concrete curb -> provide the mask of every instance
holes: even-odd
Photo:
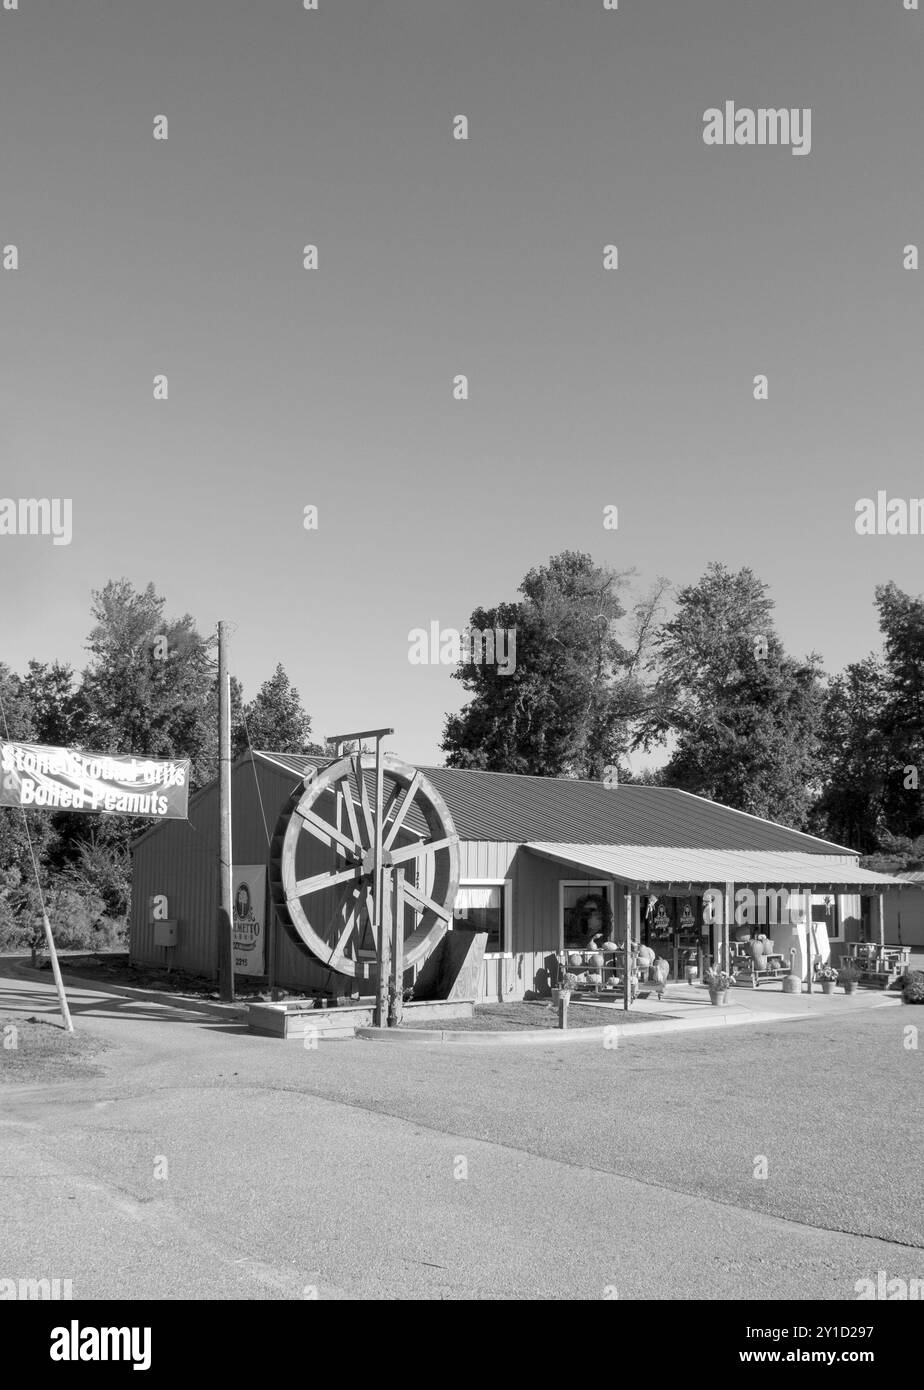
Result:
[[[675,1032],[694,1031],[767,1022],[799,1021],[816,1016],[810,1013],[772,1013],[733,1015],[718,1013],[698,1019],[672,1019],[648,1024],[622,1025],[618,1024],[568,1030],[546,1029],[505,1033],[496,1031],[465,1030],[381,1029],[363,1027],[356,1030],[356,1037],[372,1042],[426,1045],[453,1044],[517,1046],[601,1041],[616,1036],[617,1040]]]
[[[69,974],[65,965],[61,970],[65,987],[84,990],[107,995],[114,995],[198,1014],[246,1022],[250,1006],[192,999],[186,996],[168,995],[163,992],[110,984]],[[14,977],[54,985],[50,972],[38,970],[12,962],[6,967],[0,959],[0,973],[4,968],[8,974]]]

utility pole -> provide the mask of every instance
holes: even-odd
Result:
[[[227,647],[227,623],[218,622],[219,743],[219,882],[218,949],[219,987],[220,998],[228,1003],[234,1001],[231,797],[230,684]]]

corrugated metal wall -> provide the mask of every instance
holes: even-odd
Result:
[[[218,842],[218,789],[216,785],[205,790],[191,805],[188,823],[177,821],[164,824],[137,844],[134,855],[130,950],[132,962],[165,965],[213,977],[217,976]],[[297,780],[290,774],[262,763],[247,761],[235,767],[232,774],[232,853],[234,865],[268,864],[268,838]],[[288,988],[309,989],[324,982],[329,972],[304,949],[295,945],[276,923],[267,901],[267,932],[276,931],[278,982]],[[178,920],[178,945],[172,949],[154,946],[149,900],[158,893],[167,896],[169,916]],[[320,871],[324,857],[323,847],[318,843],[317,867],[305,872]]]
[[[217,907],[218,787],[209,788],[194,800],[188,822],[167,822],[139,841],[134,856],[130,951],[133,962],[171,966],[212,977],[217,975]],[[475,840],[460,843],[460,878],[512,880],[512,958],[498,958],[484,962],[480,998],[519,999],[528,991],[541,989],[559,944],[560,881],[585,879],[581,872],[532,855],[517,842]],[[298,782],[292,774],[264,763],[247,761],[234,768],[232,841],[234,865],[268,863],[268,842],[280,813]],[[279,926],[267,902],[268,935],[275,933],[277,983],[284,988],[304,990],[353,986],[331,972]],[[170,917],[178,919],[178,946],[172,950],[154,946],[149,900],[158,893],[167,896]],[[321,871],[329,865],[328,851],[312,837],[301,836],[298,871],[305,875]],[[860,905],[858,896],[841,894],[841,910],[847,940],[859,936]],[[335,904],[332,890],[313,897],[312,908],[318,922],[327,922]],[[624,890],[615,884],[614,930],[620,940],[626,923]],[[254,778],[258,781],[266,818],[265,825]]]
[[[527,991],[541,991],[546,985],[560,941],[560,881],[595,882],[578,870],[554,863],[530,853],[517,842],[466,841],[461,844],[461,879],[493,878],[513,880],[512,959],[497,958],[485,960],[482,971],[481,998],[495,1000],[522,998]],[[614,889],[614,931],[623,932],[625,921],[625,894],[618,882]]]

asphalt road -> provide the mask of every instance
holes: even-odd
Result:
[[[79,991],[71,996],[77,1029],[110,1045],[60,1084],[0,1083],[0,1278],[70,1278],[75,1298],[649,1299],[804,1298],[854,1299],[860,1278],[924,1278],[924,1210],[921,1175],[924,1047],[908,1048],[904,1031],[920,1011],[888,1007],[833,1019],[634,1038],[611,1051],[596,1041],[520,1048],[399,1047],[358,1042],[322,1042],[316,1050],[252,1036],[237,1027],[154,1006]],[[0,1019],[55,1009],[50,987],[0,977]]]

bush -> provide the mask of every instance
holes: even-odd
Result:
[[[924,1004],[924,971],[905,970],[902,980],[902,997],[905,1004]]]

